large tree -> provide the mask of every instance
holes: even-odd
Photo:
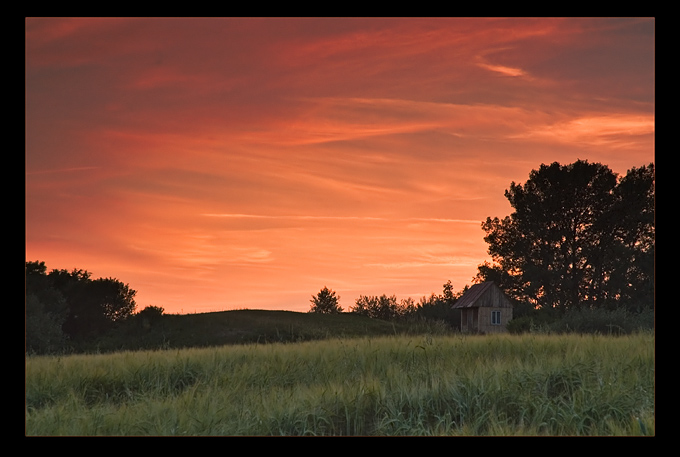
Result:
[[[556,162],[531,171],[528,181],[523,185],[512,182],[505,194],[514,211],[503,219],[488,217],[482,225],[493,261],[479,266],[478,280],[495,280],[515,299],[528,302],[540,308],[564,309],[583,306],[595,306],[640,308],[653,305],[654,244],[654,164],[629,170],[621,179],[605,165],[579,160],[564,166]]]
[[[134,313],[136,306],[135,299],[136,291],[115,278],[105,278],[91,279],[91,274],[85,270],[75,269],[71,271],[54,269],[47,274],[44,262],[26,262],[26,295],[27,341],[33,341],[41,330],[33,324],[39,323],[42,327],[47,322],[58,323],[66,336],[73,338],[98,336],[110,329],[115,323],[126,318]]]

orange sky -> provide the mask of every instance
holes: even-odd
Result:
[[[360,295],[396,294],[399,299],[439,293],[448,279],[457,291],[470,284],[478,265],[489,259],[480,224],[487,216],[506,216],[512,211],[503,193],[511,181],[522,182],[542,163],[570,163],[578,159],[604,163],[619,174],[654,161],[654,19],[409,19],[405,18],[299,19],[30,19],[26,19],[26,260],[44,260],[48,268],[87,269],[95,277],[116,277],[137,291],[138,310],[153,304],[175,314],[242,308],[309,310],[311,296],[326,286],[336,291],[346,311]]]

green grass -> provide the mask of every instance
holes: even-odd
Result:
[[[654,336],[650,332],[618,337],[570,335],[426,336],[404,335],[367,338],[340,338],[284,344],[251,344],[216,347],[53,357],[29,356],[26,360],[26,435],[526,435],[654,435]]]

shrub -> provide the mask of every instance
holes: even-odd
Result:
[[[148,306],[135,315],[135,320],[141,323],[142,328],[147,330],[159,322],[164,312],[164,308],[155,306]]]
[[[518,334],[527,332],[550,333],[597,333],[607,335],[629,334],[641,330],[652,330],[654,326],[654,312],[650,308],[638,313],[630,312],[623,308],[613,310],[583,308],[568,311],[558,316],[551,316],[543,311],[536,311],[528,315],[515,318],[508,323],[507,328],[510,333]]]
[[[623,309],[610,310],[585,308],[567,311],[559,320],[551,324],[551,330],[560,333],[589,333],[612,334],[616,335],[630,333],[635,329],[635,325],[630,313]]]
[[[155,320],[159,317],[164,314],[164,308],[156,306],[147,306],[137,314],[140,316],[151,320]]]
[[[508,322],[507,327],[508,332],[514,334],[519,334],[526,333],[531,331],[534,325],[534,321],[532,317],[528,316],[523,316],[518,318],[514,318]]]

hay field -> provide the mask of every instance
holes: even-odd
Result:
[[[401,335],[370,338],[351,338],[283,344],[247,345],[54,357],[32,356],[26,357],[26,392],[25,429],[27,435],[189,435],[196,436],[219,435],[420,435],[654,435],[654,335],[649,332],[617,337],[597,335],[559,335],[417,336]]]

